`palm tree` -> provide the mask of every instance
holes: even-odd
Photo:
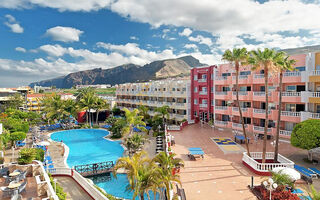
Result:
[[[146,106],[142,105],[138,107],[139,113],[142,117],[143,116],[144,121],[148,120],[150,116],[148,112],[149,110],[150,109]]]
[[[244,120],[242,113],[242,110],[240,105],[239,96],[239,75],[240,67],[248,62],[248,53],[246,48],[240,48],[242,49],[236,48],[235,47],[232,51],[230,50],[226,50],[224,54],[222,59],[234,64],[236,73],[236,98],[237,104],[239,111],[240,118],[242,126],[243,133],[245,138],[245,143],[247,150],[248,157],[249,156],[251,156],[250,153],[248,142],[247,135],[245,127]]]
[[[102,109],[109,109],[109,104],[104,100],[98,97],[95,99],[94,106],[95,110],[96,108],[96,124],[98,124],[99,112]]]
[[[279,58],[279,62],[275,64],[277,65],[279,73],[279,97],[278,116],[277,121],[276,136],[276,140],[274,158],[275,163],[278,159],[278,151],[279,143],[280,125],[281,118],[282,94],[282,86],[283,73],[286,71],[291,71],[295,68],[293,66],[296,62],[295,60],[291,59],[290,60],[288,56],[284,58],[280,60]],[[284,53],[283,54],[284,56]]]
[[[315,186],[311,185],[310,190],[310,192],[308,192],[309,196],[313,199],[311,200],[320,200],[320,191],[318,191],[313,187]],[[306,197],[305,199],[307,199]]]
[[[160,179],[162,182],[163,187],[166,189],[166,194],[168,199],[172,199],[170,197],[170,191],[173,187],[173,184],[171,183],[175,182],[181,184],[180,180],[180,176],[177,174],[173,173],[173,170],[178,167],[183,167],[184,165],[182,159],[178,158],[173,158],[177,155],[173,153],[174,154],[169,155],[164,152],[160,152],[153,160],[154,162],[159,164],[159,167],[162,169],[159,171],[160,175]]]
[[[146,138],[139,134],[136,133],[134,134],[130,137],[126,138],[125,143],[126,147],[128,148],[129,154],[130,156],[132,152],[133,153],[134,153],[139,149],[140,149],[145,142],[146,140]]]
[[[159,113],[158,114],[154,116],[156,119],[157,115],[160,116],[161,116],[163,122],[163,126],[166,118],[169,120],[170,115],[169,114],[169,108],[171,108],[167,105],[164,105],[164,106],[156,108],[155,111],[155,112]]]
[[[145,122],[143,120],[143,116],[139,116],[139,110],[137,109],[133,109],[135,110],[131,111],[126,108],[124,108],[125,114],[126,125],[123,129],[123,133],[131,135],[133,131],[133,128],[139,126],[139,129],[145,132],[146,132],[146,130],[144,126],[146,126]]]
[[[90,126],[91,128],[91,116],[90,112],[91,110],[94,106],[96,97],[94,93],[95,92],[90,91],[86,93],[85,93],[79,101],[79,107],[82,109],[86,110],[87,122],[87,124],[89,119]]]
[[[264,135],[263,146],[262,159],[262,163],[265,163],[266,157],[266,153],[267,135],[269,120],[268,121],[269,103],[268,99],[269,97],[268,92],[268,88],[269,82],[268,84],[269,74],[275,73],[277,66],[276,68],[276,63],[283,57],[282,53],[277,52],[273,49],[271,49],[265,48],[262,52],[259,48],[258,50],[251,51],[250,56],[248,60],[249,63],[253,65],[252,69],[255,70],[262,69],[264,70],[265,84],[265,108],[265,116]]]

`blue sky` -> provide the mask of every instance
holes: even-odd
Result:
[[[289,48],[320,44],[320,25],[317,21],[320,17],[320,6],[318,0],[312,1],[289,0],[285,1],[271,1],[231,0],[227,2],[223,0],[116,0],[88,0],[84,1],[72,0],[58,0],[54,1],[38,0],[0,0],[0,87],[12,87],[29,84],[31,82],[59,76],[72,72],[100,67],[109,68],[128,63],[144,65],[155,60],[173,58],[190,54],[197,58],[203,63],[212,64],[221,63],[221,54],[225,49],[237,47],[246,47],[250,49],[269,47],[278,49]]]

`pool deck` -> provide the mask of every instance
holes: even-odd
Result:
[[[57,176],[54,178],[58,180],[57,181],[63,188],[65,193],[66,191],[67,195],[67,200],[91,200],[92,198],[85,192],[83,190],[72,178],[68,177],[61,177]]]
[[[261,181],[266,177],[257,176],[247,169],[242,163],[242,153],[231,153],[225,154],[210,138],[217,137],[228,137],[232,139],[234,136],[231,130],[219,130],[205,125],[196,124],[185,127],[181,132],[170,132],[175,138],[176,145],[172,147],[177,156],[183,159],[185,163],[185,166],[180,173],[182,185],[186,193],[187,200],[219,199],[228,200],[238,199],[241,200],[253,200],[257,198],[249,191],[248,186],[251,182],[251,176],[254,176],[254,182],[256,185],[261,183]],[[190,147],[201,147],[205,153],[204,159],[199,158],[195,161],[191,161],[187,156],[189,146]],[[302,150],[293,147],[288,143],[280,142],[280,151],[281,155],[290,156]],[[260,140],[256,143],[253,141],[250,142],[250,151],[261,151],[262,147],[262,140]],[[273,151],[272,140],[268,140],[267,151]],[[246,148],[243,144],[242,148]]]

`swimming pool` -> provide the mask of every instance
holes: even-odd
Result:
[[[96,129],[75,129],[73,130],[69,130],[56,132],[51,135],[51,139],[55,141],[63,141],[69,148],[69,154],[67,160],[68,167],[72,167],[78,165],[94,163],[108,161],[115,161],[123,155],[124,150],[119,141],[113,141],[102,138],[110,133],[104,130]],[[110,175],[102,175],[96,178],[92,177],[91,178],[95,184],[104,189],[108,193],[114,196],[127,199],[132,199],[133,192],[126,191],[126,187],[128,184],[128,182],[126,174],[118,174],[117,179]],[[150,193],[151,197],[154,195]]]

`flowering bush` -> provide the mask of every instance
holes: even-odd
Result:
[[[300,199],[296,194],[292,194],[290,191],[282,190],[282,188],[278,189],[277,189],[272,192],[272,200],[300,200]],[[269,200],[269,194],[270,196],[269,190],[267,190],[262,186],[257,186],[252,190],[255,190],[256,194],[261,194],[259,195],[260,199],[265,200]]]

